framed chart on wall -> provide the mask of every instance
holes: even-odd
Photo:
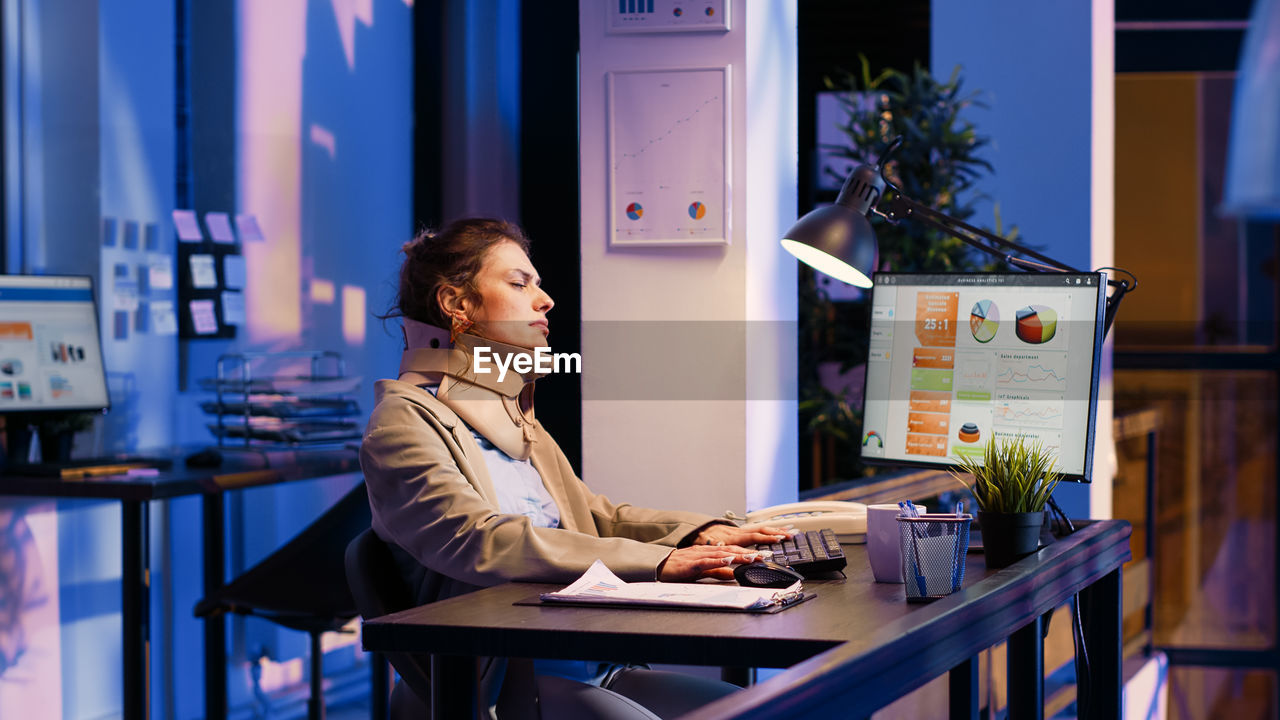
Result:
[[[729,108],[730,66],[714,68],[620,71],[607,73],[608,183],[610,242],[611,246],[691,246],[728,244],[730,237],[731,118]]]

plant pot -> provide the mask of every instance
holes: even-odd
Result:
[[[70,461],[72,452],[75,433],[69,430],[53,431],[41,429],[38,433],[40,443],[41,461],[47,463],[57,463]]]
[[[1040,533],[1043,522],[1043,512],[1009,513],[995,513],[978,511],[978,520],[981,527],[983,549],[986,566],[990,568],[1003,568],[1037,551]]]

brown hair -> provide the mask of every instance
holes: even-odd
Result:
[[[438,231],[423,230],[400,248],[406,256],[400,272],[398,293],[390,317],[400,316],[448,329],[451,321],[440,307],[437,298],[438,289],[446,284],[459,287],[465,295],[478,302],[480,297],[474,282],[488,251],[503,241],[513,241],[528,254],[530,242],[518,225],[503,220],[487,218],[468,218],[454,221]]]

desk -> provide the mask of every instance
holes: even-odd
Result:
[[[708,613],[682,611],[512,605],[559,586],[510,583],[365,622],[362,641],[366,651],[432,652],[433,688],[448,688],[432,699],[438,717],[474,717],[472,656],[496,656],[592,659],[719,666],[790,667],[786,672],[705,707],[687,717],[702,720],[726,718],[864,717],[945,672],[951,672],[952,717],[977,717],[977,653],[1009,638],[1011,718],[1040,718],[1043,714],[1042,615],[1079,591],[1090,658],[1095,718],[1121,717],[1120,567],[1129,557],[1129,524],[1122,521],[1097,521],[1004,570],[988,571],[981,555],[968,555],[964,589],[931,604],[907,604],[902,585],[873,583],[863,546],[846,546],[848,580],[806,582],[817,598],[776,614]]]
[[[123,556],[122,561],[123,705],[125,719],[149,718],[150,599],[148,526],[148,502],[200,494],[202,501],[204,592],[206,596],[224,584],[224,491],[359,471],[358,455],[351,449],[256,449],[250,450],[225,449],[223,465],[217,468],[186,468],[180,454],[173,455],[174,467],[151,477],[99,477],[74,480],[50,477],[0,476],[0,495],[120,500],[122,509]],[[226,717],[226,639],[223,615],[205,620],[206,719]]]

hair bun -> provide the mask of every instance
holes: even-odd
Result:
[[[436,232],[426,229],[422,229],[412,239],[402,245],[401,250],[407,257],[420,250],[424,249],[428,241],[433,240],[436,236]]]

